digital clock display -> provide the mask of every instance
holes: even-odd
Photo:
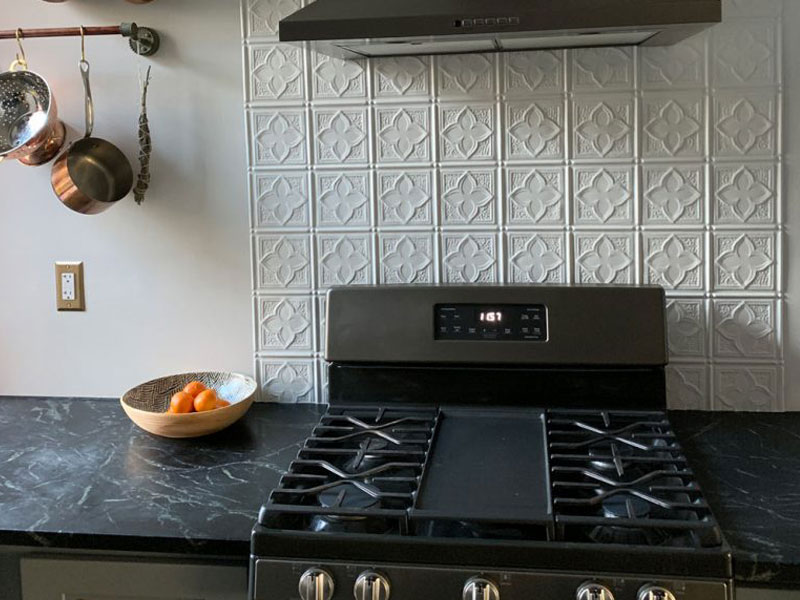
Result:
[[[548,340],[547,325],[547,308],[542,304],[519,305],[509,305],[442,304],[435,306],[434,323],[434,338],[439,340],[490,341],[523,341],[544,342]]]
[[[503,319],[503,315],[502,311],[496,310],[489,310],[485,311],[481,311],[479,314],[479,321],[483,323],[502,323]]]

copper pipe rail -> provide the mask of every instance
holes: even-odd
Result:
[[[21,29],[20,36],[22,39],[47,37],[58,37],[81,36],[80,27],[67,27],[65,28],[43,28]],[[122,35],[121,26],[98,26],[96,27],[85,27],[84,32],[86,36],[99,35]],[[16,30],[0,30],[0,39],[15,39],[17,32]]]
[[[155,30],[145,27],[140,27],[133,23],[123,23],[117,26],[88,26],[83,28],[84,35],[89,36],[114,35],[121,35],[128,38],[131,49],[137,54],[144,56],[151,56],[158,50],[160,43],[159,35]],[[62,27],[60,28],[34,28],[14,30],[0,30],[0,39],[16,39],[18,35],[20,39],[81,36],[81,27]]]

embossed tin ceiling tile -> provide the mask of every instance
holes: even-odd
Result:
[[[372,70],[373,93],[377,99],[388,98],[425,99],[431,96],[431,61],[430,57],[411,57],[388,57],[378,58],[371,61]]]
[[[661,165],[648,164],[642,167],[641,186],[643,202],[643,221],[645,225],[669,227],[676,225],[704,225],[705,169],[703,164]]]
[[[274,353],[302,353],[307,354],[314,351],[314,323],[312,297],[308,296],[292,297],[270,296],[256,296],[258,333],[257,340],[257,352]]]
[[[530,166],[510,166],[505,169],[505,224],[512,226],[565,226],[566,175],[564,167]]]
[[[252,223],[254,228],[260,230],[273,230],[293,228],[299,228],[304,229],[310,227],[309,206],[309,175],[307,171],[293,171],[285,170],[279,173],[257,171],[251,174]]]
[[[252,103],[262,104],[303,100],[305,96],[304,71],[304,49],[284,44],[259,44],[250,46],[247,50],[248,54],[247,70],[248,94],[246,100]]]
[[[257,358],[257,364],[262,401],[286,403],[311,403],[316,402],[316,361],[309,359],[275,359]]]
[[[711,396],[709,389],[709,367],[704,365],[670,363],[666,369],[666,383],[670,409],[677,410],[708,410],[712,408]]]
[[[316,226],[323,229],[332,228],[368,228],[371,224],[371,175],[369,171],[359,170],[339,170],[335,171],[316,171],[314,175],[315,179],[315,192]]]
[[[508,97],[521,96],[529,98],[531,92],[544,93],[563,93],[565,89],[565,51],[551,50],[529,51],[505,53],[501,55],[505,65],[501,71],[501,77],[503,84],[503,91]]]
[[[508,232],[507,237],[507,265],[508,281],[516,283],[555,284],[561,284],[568,283],[568,270],[567,235],[563,233],[551,232],[534,233],[530,232]]]
[[[435,245],[433,233],[418,232],[388,232],[380,234],[378,239],[379,257],[379,282],[390,284],[430,284],[436,282],[435,255]]]

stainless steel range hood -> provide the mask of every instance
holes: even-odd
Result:
[[[279,40],[287,42],[309,42],[313,50],[342,58],[520,50],[613,45],[671,45],[721,21],[721,0],[317,0],[280,21]]]

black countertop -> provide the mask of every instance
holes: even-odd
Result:
[[[7,545],[171,553],[245,559],[249,553],[249,534],[260,506],[316,422],[322,409],[312,405],[255,405],[241,421],[219,434],[194,440],[168,440],[152,436],[134,427],[114,400],[0,397],[0,546]],[[671,419],[734,553],[737,579],[763,585],[800,586],[800,414],[689,413],[671,413]]]
[[[137,428],[124,414],[118,400],[55,399],[0,397],[0,545],[15,545],[194,554],[244,558],[249,556],[249,537],[259,509],[319,417],[319,406],[254,406],[243,419],[218,434],[199,439],[171,440],[152,436]]]
[[[735,579],[755,584],[800,588],[800,413],[765,414],[748,413],[672,412],[670,418],[712,509],[734,554]]]

